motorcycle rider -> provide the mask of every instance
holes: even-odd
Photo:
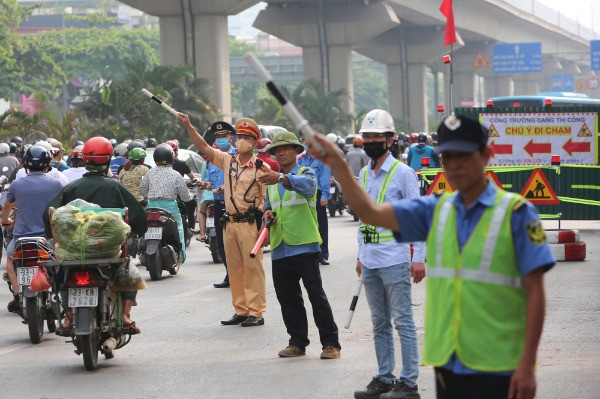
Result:
[[[369,158],[363,149],[363,138],[359,136],[355,136],[352,141],[353,146],[346,154],[346,159],[349,165],[355,176],[359,176],[360,171],[363,167],[369,163]]]
[[[272,159],[269,153],[269,149],[272,143],[270,139],[264,138],[257,142],[256,146],[257,152],[257,158],[261,159],[265,162],[270,166],[272,171],[279,172],[280,168],[279,164],[276,160]]]
[[[164,209],[172,215],[177,224],[181,246],[183,261],[186,257],[185,235],[183,228],[182,216],[176,201],[178,196],[184,202],[188,202],[193,199],[188,189],[182,176],[176,171],[172,167],[175,157],[173,149],[170,145],[163,143],[156,147],[153,153],[153,158],[157,166],[149,170],[145,175],[139,188],[139,193],[148,199],[148,207],[154,207]]]
[[[110,166],[111,171],[115,176],[119,174],[119,171],[123,164],[127,162],[126,156],[128,152],[128,145],[124,143],[120,143],[114,148],[114,152],[115,156],[111,161]]]
[[[82,177],[87,171],[85,167],[85,163],[83,161],[83,145],[72,148],[70,156],[71,167],[62,172],[68,179],[69,183]]]
[[[38,146],[32,146],[27,151],[24,157],[24,164],[28,171],[26,176],[13,182],[7,192],[6,199],[2,209],[2,226],[9,226],[14,223],[13,236],[7,247],[7,271],[12,287],[15,299],[9,303],[8,308],[9,312],[18,312],[21,307],[18,294],[20,288],[17,281],[16,273],[13,267],[12,256],[17,239],[22,237],[39,236],[44,236],[44,225],[42,217],[42,213],[50,198],[54,197],[63,187],[63,183],[50,177],[45,173],[51,162],[51,154],[45,148]],[[14,202],[18,203],[19,211],[14,222],[10,218],[10,211]]]
[[[122,169],[118,176],[120,180],[127,189],[131,192],[141,205],[145,207],[147,203],[146,199],[141,195],[139,189],[143,178],[150,169],[144,164],[146,153],[142,148],[133,148],[128,154],[128,160],[132,163],[132,167],[127,171]]]
[[[195,177],[187,163],[179,159],[178,156],[179,145],[177,141],[173,140],[170,140],[166,143],[169,144],[173,150],[175,158],[174,159],[172,168],[183,176],[187,176],[190,180],[194,180]],[[195,224],[195,213],[197,205],[196,201],[189,201],[185,203],[187,214],[188,228],[193,231]]]
[[[66,176],[61,172],[57,169],[52,167],[49,165],[50,170],[46,173],[53,179],[61,181],[64,185],[68,184],[68,180]],[[34,144],[43,147],[51,153],[52,153],[52,146],[48,142],[40,140]],[[18,171],[16,175],[15,180],[25,177],[27,175],[27,171],[25,167],[24,167]]]
[[[107,138],[97,136],[90,139],[85,143],[82,150],[84,163],[88,173],[84,174],[82,178],[74,181],[65,186],[49,203],[46,207],[43,214],[44,222],[47,234],[51,234],[51,230],[48,212],[50,207],[57,208],[66,204],[75,199],[81,199],[104,208],[128,208],[128,222],[133,232],[139,236],[143,235],[147,229],[147,215],[144,209],[126,187],[116,180],[108,177],[109,167],[113,151],[113,147]],[[142,332],[131,319],[131,310],[135,302],[137,291],[122,291],[121,295],[123,306],[123,325],[130,328],[137,333]],[[70,329],[72,325],[72,319],[68,313],[63,324],[63,329]]]
[[[64,153],[64,148],[61,142],[55,139],[50,139],[49,143],[52,147],[52,164],[51,162],[52,167],[58,169],[61,173],[70,168],[62,158]]]
[[[5,143],[0,143],[0,174],[6,176],[8,179],[17,166],[18,166],[19,162],[15,157],[9,155],[10,151],[10,145]]]
[[[412,169],[416,171],[421,171],[421,158],[430,158],[430,168],[438,168],[440,165],[440,159],[438,154],[436,150],[431,146],[427,145],[428,136],[424,133],[420,133],[418,136],[418,144],[410,148],[408,155],[407,162]]]

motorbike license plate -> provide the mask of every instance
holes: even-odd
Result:
[[[69,288],[69,297],[68,306],[72,308],[77,307],[93,307],[98,305],[98,287],[91,287],[89,288]]]
[[[36,267],[19,267],[21,268],[17,268],[17,273],[18,281],[19,285],[28,286],[31,284],[31,281],[34,275],[38,268]]]
[[[206,228],[211,228],[215,227],[214,218],[207,218],[206,223]]]
[[[153,240],[151,239],[160,240],[162,237],[162,232],[163,228],[161,227],[149,227],[146,233],[145,234],[145,239],[148,240]]]
[[[330,194],[335,194],[335,187],[330,187]]]

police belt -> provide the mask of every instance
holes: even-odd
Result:
[[[250,211],[243,213],[239,213],[233,214],[225,213],[222,220],[223,223],[227,223],[231,222],[236,223],[254,223],[256,219],[256,216],[254,211]]]

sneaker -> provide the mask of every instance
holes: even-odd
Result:
[[[293,357],[304,356],[306,352],[305,353],[305,348],[300,348],[296,346],[292,345],[288,345],[284,350],[279,351],[278,356],[281,357],[286,357],[284,358]]]
[[[365,390],[359,391],[355,391],[354,396],[357,399],[379,399],[381,395],[388,392],[392,390],[393,384],[391,383],[387,384],[383,382],[376,378],[373,378],[371,382],[367,386]]]
[[[323,350],[320,356],[321,359],[336,359],[340,357],[340,353],[341,349],[337,347],[333,346],[326,346]]]
[[[415,388],[410,388],[404,381],[398,380],[393,385],[392,390],[388,392],[381,395],[379,399],[420,399],[420,395],[418,392],[418,386],[413,387]]]
[[[7,308],[9,312],[13,313],[17,313],[21,312],[22,306],[21,301],[16,298],[14,299],[8,303]]]

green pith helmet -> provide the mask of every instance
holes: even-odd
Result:
[[[272,154],[274,154],[276,148],[288,145],[294,146],[301,152],[305,149],[294,133],[283,131],[284,132],[277,133],[273,139],[269,151]]]
[[[131,160],[138,160],[145,159],[146,157],[146,152],[141,148],[133,148],[129,153],[128,158]]]

